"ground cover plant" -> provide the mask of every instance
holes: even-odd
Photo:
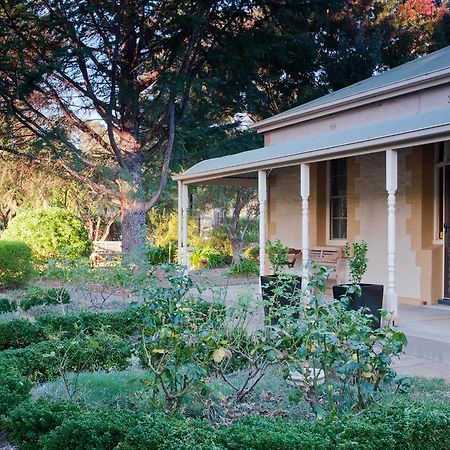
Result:
[[[155,449],[251,449],[418,448],[446,448],[450,423],[450,409],[444,400],[450,396],[448,385],[419,383],[407,393],[407,383],[396,376],[390,365],[391,359],[403,349],[404,337],[392,329],[371,330],[369,317],[357,311],[348,311],[342,302],[325,300],[323,293],[327,272],[320,268],[311,268],[312,277],[306,291],[298,292],[294,302],[276,311],[278,321],[273,325],[269,319],[256,327],[251,325],[255,315],[262,306],[249,295],[243,295],[231,306],[203,300],[201,288],[176,265],[164,267],[165,279],[146,283],[144,303],[114,312],[93,312],[39,315],[32,321],[21,319],[0,323],[0,427],[13,443],[24,449],[42,448]],[[428,402],[430,392],[439,391],[439,400]]]

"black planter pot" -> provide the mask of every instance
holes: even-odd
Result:
[[[349,309],[356,310],[363,308],[368,308],[374,317],[373,329],[380,328],[381,320],[381,316],[380,311],[383,306],[383,298],[384,286],[375,284],[360,284],[361,290],[361,296],[359,296],[354,292],[347,295],[349,299]],[[333,296],[336,300],[346,296],[347,289],[346,285],[337,285],[333,287]]]
[[[285,287],[285,295],[281,296],[275,296],[274,292],[276,283],[278,279],[278,275],[269,275],[265,276],[261,276],[262,297],[265,302],[273,302],[275,308],[286,306],[293,306],[298,298],[294,299],[293,297],[295,292],[301,291],[302,281],[302,277],[293,275],[291,280],[288,281]],[[276,325],[279,318],[271,314],[270,307],[269,305],[264,305],[264,312],[266,317],[271,317],[271,325]],[[293,317],[298,319],[298,313],[294,313]]]

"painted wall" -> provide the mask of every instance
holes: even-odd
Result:
[[[445,85],[387,100],[378,102],[351,110],[329,115],[264,133],[265,146],[277,144],[305,138],[309,136],[334,132],[377,121],[383,121],[439,108],[448,108],[448,101],[450,94],[450,86]]]

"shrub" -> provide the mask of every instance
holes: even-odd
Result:
[[[259,254],[260,250],[259,246],[251,246],[245,250],[245,255],[247,258],[248,259],[254,261],[258,261],[259,259]]]
[[[90,249],[90,245],[87,232],[82,221],[71,212],[67,210],[58,208],[42,208],[23,212],[14,217],[10,222],[2,237],[6,239],[23,241],[29,245],[33,253],[38,260],[46,260],[64,253],[67,257],[75,258],[87,255]]]
[[[0,353],[0,363],[15,367],[25,376],[31,380],[41,382],[50,380],[58,376],[63,372],[75,371],[73,372],[101,370],[124,370],[128,365],[128,360],[131,356],[131,342],[127,339],[121,339],[106,335],[99,335],[93,337],[61,340],[55,339],[34,344],[22,349],[6,350]]]
[[[210,234],[207,239],[207,243],[209,247],[213,248],[218,251],[222,254],[228,256],[232,256],[232,251],[231,242],[229,236],[227,232],[222,226],[213,230]]]
[[[26,243],[15,240],[0,240],[0,288],[7,288],[19,286],[28,281],[31,277],[33,272],[32,253],[30,248]],[[3,239],[5,239],[6,231],[3,234]]]
[[[178,273],[169,278],[170,286],[155,289],[149,296],[149,300],[145,305],[147,312],[142,342],[142,356],[143,364],[150,369],[146,383],[156,401],[163,397],[167,410],[178,408],[187,400],[189,394],[207,390],[206,379],[208,373],[207,368],[210,363],[214,340],[212,336],[224,321],[223,310],[210,303],[206,314],[203,310],[208,307],[203,301],[198,309],[197,300],[185,294],[194,286],[192,280],[185,275]]]
[[[139,333],[142,327],[144,314],[141,308],[130,308],[116,313],[101,313],[83,312],[79,314],[71,314],[66,316],[50,314],[40,315],[34,323],[23,319],[17,319],[7,322],[0,323],[0,350],[24,348],[31,344],[37,343],[56,335],[61,338],[72,339],[81,336],[93,336],[101,332],[120,337],[125,338]]]
[[[170,263],[175,261],[177,256],[177,242],[170,242],[166,244],[159,246],[153,245],[149,246],[148,251],[148,262],[152,265],[158,265],[163,264]]]
[[[53,402],[42,399],[35,401],[26,401],[10,412],[8,416],[3,422],[2,426],[11,441],[20,446],[21,449],[28,450],[32,450],[40,448],[38,444],[40,437],[48,433],[57,427],[66,419],[73,417],[79,413],[79,409],[74,403],[60,401],[58,402]]]
[[[91,411],[83,411],[83,415],[73,415],[63,420],[61,424],[39,439],[40,448],[43,450],[78,449],[114,449],[123,440],[129,428],[136,423],[137,415],[127,411],[122,411],[93,410]]]
[[[15,368],[0,363],[0,417],[18,405],[29,397],[32,386],[32,382],[25,377]]]
[[[241,259],[240,262],[231,266],[228,272],[228,276],[240,276],[259,275],[259,266],[257,262],[253,260],[247,259]]]
[[[10,348],[15,349],[22,348],[34,343],[42,341],[46,337],[43,330],[38,324],[22,319],[16,319],[11,321],[0,323],[0,350],[5,350]]]
[[[211,247],[207,246],[205,247],[201,247],[192,252],[190,258],[191,263],[193,267],[198,268],[213,268],[218,267],[223,265],[225,261],[225,256],[217,250]]]
[[[141,331],[144,313],[141,308],[131,308],[118,312],[99,313],[85,312],[63,316],[50,314],[40,316],[36,319],[36,323],[41,327],[46,335],[57,334],[64,338],[74,338],[81,333],[92,336],[100,332],[104,332],[119,337],[128,337]]]
[[[138,448],[149,450],[219,450],[224,449],[217,441],[217,432],[207,421],[194,420],[180,416],[165,416],[159,413],[150,415],[143,416],[137,425],[129,429],[125,439],[122,443],[117,446],[117,450],[134,450]]]
[[[51,289],[44,288],[34,287],[27,292],[25,296],[20,302],[20,306],[22,310],[27,311],[33,307],[40,306],[57,305],[66,304],[70,303],[70,295],[66,289],[62,288],[49,288]]]
[[[15,301],[11,301],[5,298],[0,298],[0,314],[10,313],[11,312],[15,312],[17,309],[17,304]]]

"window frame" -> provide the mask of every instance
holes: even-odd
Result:
[[[434,146],[434,156],[433,154],[434,162],[434,198],[433,213],[434,217],[433,222],[433,245],[444,245],[444,239],[440,237],[441,225],[439,218],[440,214],[440,207],[439,203],[440,197],[440,181],[439,172],[441,169],[445,172],[445,166],[450,165],[450,141],[443,141],[439,142],[436,142]],[[441,143],[443,146],[443,160],[439,161],[438,155]],[[441,183],[444,183],[444,179],[445,175],[442,176]]]
[[[332,238],[331,212],[331,166],[332,162],[338,160],[331,160],[327,161],[326,180],[326,241],[326,245],[337,245],[341,246],[346,244],[348,241],[348,163],[347,158],[337,158],[345,161],[346,169],[346,187],[347,209],[347,214],[346,218],[347,222],[346,238]]]

